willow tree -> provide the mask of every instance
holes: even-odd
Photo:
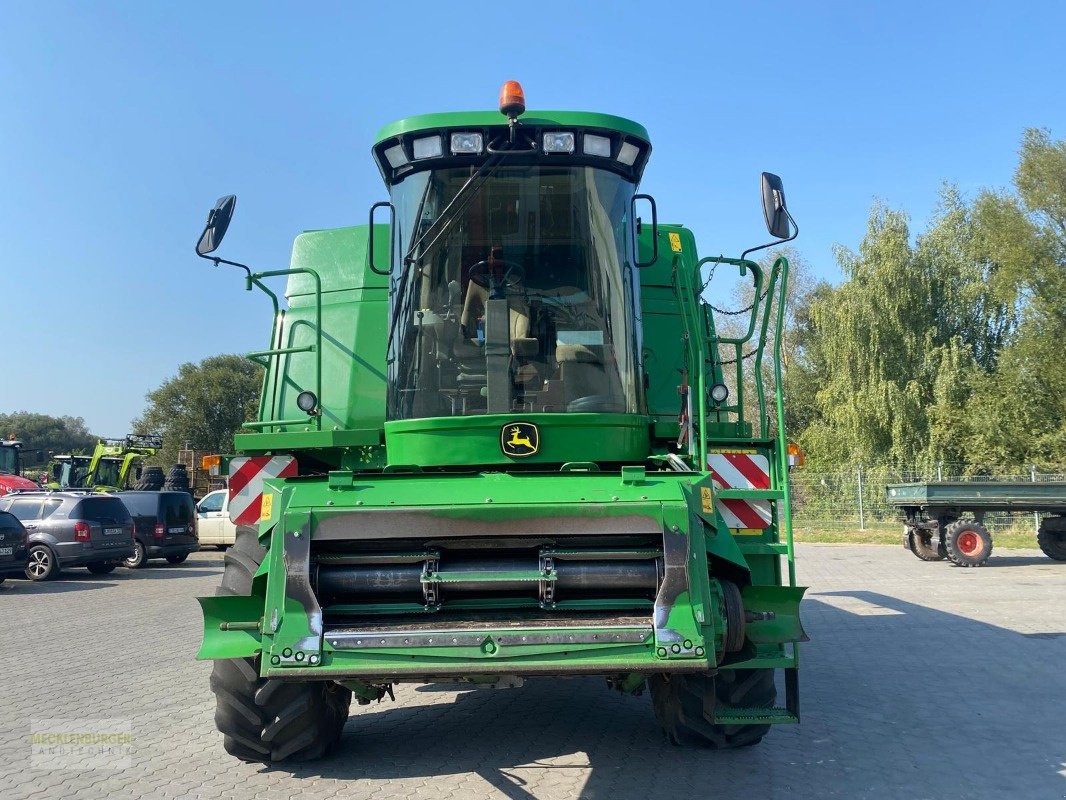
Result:
[[[960,459],[961,439],[954,426],[963,416],[973,374],[993,370],[1000,350],[1016,324],[1011,294],[1000,287],[1000,266],[989,257],[972,212],[952,187],[946,187],[930,228],[913,243],[906,214],[877,204],[872,211],[865,235],[856,253],[839,247],[836,255],[846,280],[813,301],[809,316],[822,364],[821,384],[815,394],[816,417],[802,436],[813,462],[825,468],[858,462],[885,463],[900,468],[930,469],[934,461]]]
[[[1019,470],[1032,463],[1051,470],[1066,467],[1066,362],[1062,350],[1066,337],[1066,141],[1052,139],[1047,130],[1031,129],[1024,133],[1012,192],[984,191],[976,199],[974,209],[984,249],[1003,267],[1004,282],[1016,286],[1020,321],[1016,332],[1004,348],[993,370],[975,378],[968,401],[965,446],[972,459],[986,469]]]

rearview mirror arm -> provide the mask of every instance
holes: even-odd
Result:
[[[799,228],[793,217],[785,206],[783,209],[788,218],[793,230],[792,234],[787,238],[770,242],[765,244],[750,248],[742,253],[741,260],[747,259],[748,254],[764,249],[778,245],[782,245],[797,238],[799,232]]]
[[[231,261],[214,256],[201,254],[197,251],[196,253],[199,257],[212,262],[215,267],[219,266],[219,264],[224,264],[237,267],[244,269],[248,278],[251,278],[252,272],[248,266],[240,263]]]

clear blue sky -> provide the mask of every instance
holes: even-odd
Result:
[[[839,280],[831,246],[858,244],[874,198],[907,210],[919,228],[931,211],[944,178],[967,190],[1009,184],[1023,127],[1040,125],[1066,137],[1061,54],[1066,8],[1062,3],[619,3],[484,3],[460,2],[319,5],[230,3],[3,3],[0,37],[0,284],[3,326],[0,412],[26,410],[82,416],[99,435],[122,436],[144,406],[144,393],[174,374],[180,362],[264,347],[270,327],[265,297],[243,292],[238,271],[213,268],[191,252],[207,210],[219,195],[234,192],[241,202],[221,254],[264,269],[286,266],[292,239],[301,229],[358,224],[384,191],[368,153],[375,132],[388,121],[423,112],[494,108],[499,85],[510,77],[522,81],[530,107],[597,110],[635,118],[649,129],[655,149],[642,187],[657,197],[661,218],[693,226],[702,253],[735,253],[765,238],[757,194],[757,173],[766,168],[782,175],[803,234],[796,244],[818,276]]]

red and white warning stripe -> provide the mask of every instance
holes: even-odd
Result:
[[[255,525],[260,519],[262,495],[265,480],[278,477],[284,478],[296,476],[298,471],[296,459],[291,456],[254,456],[252,457],[235,457],[230,460],[229,475],[229,513],[232,522],[237,525]]]
[[[754,453],[730,452],[713,452],[708,454],[708,464],[714,485],[722,489],[770,489],[769,463],[767,457]],[[735,529],[763,530],[772,523],[772,515],[769,500],[717,499],[717,508],[728,528]]]

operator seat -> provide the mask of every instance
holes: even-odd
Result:
[[[565,410],[572,412],[621,412],[627,410],[612,344],[605,340],[608,336],[606,323],[587,293],[575,287],[559,287],[545,302],[554,309],[556,335],[555,360],[558,364]]]

